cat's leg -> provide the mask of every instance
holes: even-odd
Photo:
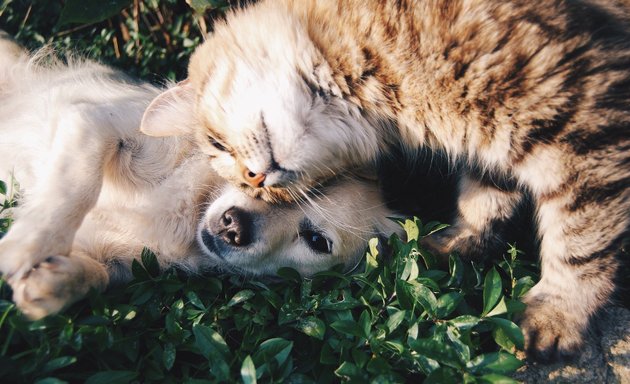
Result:
[[[50,256],[35,265],[18,279],[12,279],[13,299],[22,313],[31,319],[38,319],[50,314],[58,312],[84,297],[92,288],[101,291],[108,287],[109,277],[105,266],[87,255],[74,252],[68,256]]]
[[[459,192],[457,204],[457,215],[454,221],[453,225],[423,240],[423,244],[433,251],[443,255],[455,252],[461,253],[465,257],[475,258],[482,255],[488,245],[500,237],[499,227],[513,216],[515,209],[522,200],[522,192],[514,188],[500,188],[485,180],[480,180],[468,175],[463,175],[459,181]]]
[[[88,104],[65,106],[56,119],[46,123],[51,126],[41,127],[42,138],[51,133],[51,140],[48,151],[44,153],[32,153],[28,155],[38,159],[34,163],[39,164],[34,184],[27,186],[16,212],[16,220],[6,235],[0,241],[0,271],[12,284],[50,256],[61,255],[69,255],[75,234],[87,212],[96,204],[102,184],[104,164],[110,156],[115,154],[119,135],[96,105]]]
[[[527,294],[524,301],[527,305],[521,325],[524,332],[528,357],[540,360],[555,360],[570,356],[578,352],[591,318],[609,299],[614,289],[614,279],[619,267],[618,260],[624,238],[628,236],[628,213],[630,197],[627,186],[627,177],[620,172],[610,172],[607,180],[599,177],[590,178],[587,171],[560,186],[553,192],[536,197],[539,223],[541,262],[541,279]]]

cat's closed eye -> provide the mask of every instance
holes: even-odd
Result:
[[[213,137],[209,135],[207,137],[209,142],[212,146],[218,150],[223,152],[227,152],[228,150],[225,145],[222,144]]]

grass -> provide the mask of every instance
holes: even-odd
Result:
[[[95,293],[63,314],[32,322],[25,321],[11,302],[7,285],[0,288],[0,379],[4,382],[51,383],[74,382],[99,383],[153,383],[276,382],[326,383],[343,381],[387,383],[413,381],[429,383],[513,383],[508,375],[523,364],[513,354],[516,348],[522,348],[523,336],[511,318],[523,308],[518,300],[533,284],[531,273],[517,258],[518,251],[511,247],[505,260],[486,267],[451,256],[448,270],[438,270],[434,257],[418,246],[417,239],[430,233],[435,224],[423,225],[417,219],[404,221],[409,242],[392,236],[389,241],[394,253],[389,258],[378,254],[375,239],[370,242],[363,272],[347,276],[334,269],[320,273],[310,279],[303,279],[292,269],[279,270],[279,281],[241,280],[235,276],[187,277],[173,270],[160,274],[155,257],[147,249],[133,266],[134,280],[129,284],[101,295]]]
[[[523,344],[523,337],[512,317],[523,309],[519,299],[534,283],[535,275],[531,265],[521,260],[515,246],[506,247],[504,258],[493,263],[473,263],[451,254],[448,267],[440,268],[433,256],[418,245],[418,240],[439,228],[436,223],[423,224],[419,219],[400,219],[409,239],[389,238],[390,255],[379,255],[374,238],[367,247],[363,271],[347,276],[334,269],[305,280],[291,269],[280,270],[277,281],[243,280],[235,276],[186,276],[175,270],[160,274],[153,254],[147,249],[133,265],[134,281],[103,294],[94,293],[65,312],[33,323],[25,320],[10,301],[11,289],[4,282],[0,287],[0,382],[15,383],[112,383],[315,382],[319,383],[340,382],[509,383],[509,374],[523,364],[512,354]],[[31,49],[46,43],[77,50],[150,81],[183,78],[188,56],[226,4],[220,1],[192,0],[196,13],[182,1],[110,1],[115,9],[99,9],[92,20],[75,19],[70,8],[78,2],[67,0],[63,8],[58,2],[37,0],[32,2],[3,0],[0,6],[0,25]],[[0,233],[10,226],[9,214],[15,202],[6,184],[0,183],[0,199],[4,197]]]

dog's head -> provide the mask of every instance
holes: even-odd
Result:
[[[238,189],[228,185],[220,196],[207,209],[200,222],[197,233],[197,239],[201,248],[220,269],[250,275],[273,275],[282,267],[290,267],[307,276],[339,264],[350,270],[360,262],[365,252],[368,239],[377,236],[388,236],[402,228],[386,217],[392,214],[385,206],[379,190],[373,183],[350,178],[336,180],[316,194],[302,196],[302,202],[286,204],[270,204],[260,199],[255,199]]]

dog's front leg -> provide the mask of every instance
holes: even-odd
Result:
[[[36,180],[32,185],[26,186],[23,197],[16,212],[15,222],[10,230],[0,242],[0,271],[12,285],[50,256],[69,256],[75,234],[87,212],[96,204],[102,184],[104,161],[116,151],[117,135],[103,111],[99,110],[99,105],[85,103],[64,108],[49,122],[50,126],[41,128],[42,134],[51,134],[49,150],[45,153],[33,154],[38,160]]]

